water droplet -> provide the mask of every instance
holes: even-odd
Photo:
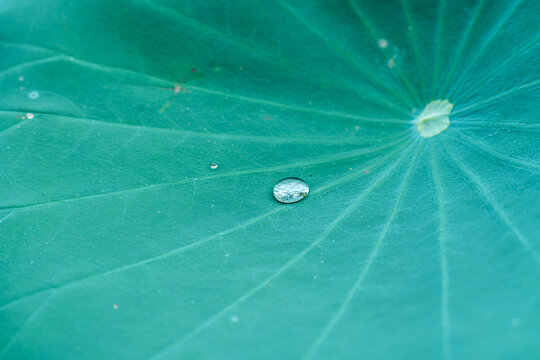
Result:
[[[274,198],[278,201],[282,203],[294,203],[299,201],[303,199],[308,195],[309,191],[309,186],[301,179],[292,177],[288,177],[281,180],[274,185],[273,192]]]
[[[28,93],[28,98],[31,99],[37,99],[39,96],[39,92],[35,91],[32,91]]]
[[[239,317],[235,315],[233,316],[231,316],[230,319],[231,322],[236,323],[239,321]]]
[[[18,81],[22,82],[23,80],[24,82],[24,76],[19,76],[18,79]]]
[[[113,309],[118,309],[119,308],[118,304],[113,304]]]
[[[381,48],[387,48],[388,44],[388,41],[387,40],[382,38],[378,40],[378,46]]]
[[[26,116],[27,119],[32,119],[34,118],[34,114],[32,113],[27,113]]]
[[[210,169],[214,170],[218,168],[218,164],[214,163],[211,163],[210,165]]]

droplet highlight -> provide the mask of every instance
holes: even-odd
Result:
[[[273,195],[276,200],[282,203],[288,204],[297,202],[303,199],[308,195],[309,191],[309,186],[301,179],[292,177],[288,177],[281,180],[277,182],[274,186],[273,191]]]
[[[216,163],[211,163],[210,165],[210,169],[214,170],[218,168],[218,164]]]

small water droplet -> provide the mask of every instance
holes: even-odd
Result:
[[[32,119],[34,118],[34,114],[32,113],[27,113],[26,116],[27,119]]]
[[[309,186],[301,179],[292,177],[288,177],[281,180],[274,185],[273,191],[273,195],[276,200],[280,202],[285,204],[298,202],[303,199],[308,195],[309,191]]]
[[[23,80],[24,82],[24,76],[19,76],[18,79],[18,81],[22,82]]]
[[[236,323],[239,321],[239,317],[235,315],[233,316],[231,316],[230,319],[231,322]]]
[[[385,39],[382,38],[378,40],[378,46],[381,48],[387,48],[388,44],[388,41]]]
[[[115,309],[115,310],[119,308],[118,304],[113,304],[113,309]]]
[[[39,92],[35,91],[32,91],[28,93],[28,98],[31,99],[37,99],[39,96]]]
[[[214,163],[211,163],[210,165],[210,169],[214,170],[218,168],[218,164]]]

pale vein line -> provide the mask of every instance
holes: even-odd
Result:
[[[380,248],[393,221],[397,213],[402,196],[406,187],[409,176],[413,169],[421,147],[417,145],[417,149],[408,167],[404,176],[393,208],[389,217],[384,225],[380,235],[372,249],[369,255],[366,263],[359,275],[356,281],[347,294],[338,310],[328,322],[322,331],[308,349],[301,359],[307,359],[311,358],[327,337],[345,313],[350,303],[357,292],[370,268],[377,256]]]
[[[357,197],[345,210],[338,215],[330,225],[326,228],[324,232],[293,258],[281,267],[270,276],[256,286],[216,313],[201,324],[185,334],[175,341],[161,349],[156,351],[154,355],[151,356],[149,360],[158,358],[168,353],[174,348],[209,326],[227,312],[250,298],[268,284],[282,275],[321,243],[334,229],[339,223],[354,211],[365,197],[374,189],[398,166],[402,163],[406,156],[410,153],[410,149],[405,153],[381,175],[372,181],[372,183],[361,193]]]
[[[456,81],[454,88],[447,97],[451,97],[460,86],[470,71],[479,59],[482,54],[488,45],[498,33],[502,27],[508,20],[513,14],[522,1],[523,0],[517,0],[513,2],[513,6],[501,20],[496,24],[495,28],[491,30],[487,39],[482,42],[480,48],[475,53],[474,57],[468,62],[467,66],[464,71],[460,72],[460,77]]]
[[[249,43],[241,41],[234,41],[228,36],[222,33],[216,29],[188,16],[174,8],[166,6],[147,0],[142,0],[149,6],[167,15],[178,19],[185,24],[187,24],[203,34],[211,34],[219,39],[222,43],[230,44],[250,55],[254,52],[258,53],[257,58],[265,61],[269,63],[288,68],[293,68],[300,73],[308,75],[309,79],[325,77],[327,84],[334,84],[345,87],[357,93],[361,90],[359,84],[349,85],[349,82],[343,79],[336,80],[335,76],[331,77],[324,73],[320,73],[309,71],[303,66],[293,61],[284,62],[282,57],[276,56],[273,52],[267,51],[263,47],[258,48]],[[374,101],[382,105],[387,106],[389,102],[387,98],[370,97],[370,100]],[[406,113],[405,108],[393,108],[396,110]],[[364,96],[367,88],[364,88]]]
[[[14,299],[0,307],[0,312],[26,298],[51,291],[65,289],[85,281],[121,272],[164,259],[189,249],[197,247],[216,238],[222,237],[229,234],[243,229],[281,211],[287,210],[287,206],[281,206],[277,208],[259,216],[250,219],[234,227],[230,228],[189,244],[169,251],[160,255],[148,258],[129,265],[122,266],[118,268],[72,280],[67,282],[25,294],[18,298]],[[353,174],[345,176],[338,180],[332,182],[313,191],[311,196],[328,190],[345,182],[349,182],[364,173],[361,169]],[[403,149],[400,147],[381,158],[377,158],[369,163],[369,166],[375,167],[385,163],[398,152]]]
[[[384,122],[406,124],[411,122],[409,120],[397,119],[382,119],[374,117],[367,117],[340,112],[306,108],[294,105],[290,105],[278,103],[271,101],[252,98],[241,95],[232,94],[225,92],[202,88],[196,86],[186,85],[184,88],[196,91],[238,100],[248,102],[260,104],[283,109],[326,116],[350,119],[366,122],[370,122],[379,123]]]
[[[468,26],[462,36],[456,52],[451,63],[450,68],[446,70],[446,74],[447,74],[440,87],[439,95],[445,91],[448,85],[454,71],[457,65],[461,59],[462,53],[470,35],[470,33],[480,14],[482,8],[487,0],[481,0],[477,5],[472,15]]]
[[[11,337],[0,353],[0,359],[3,359],[7,353],[16,341],[18,337],[24,328],[34,320],[43,311],[45,307],[49,302],[55,293],[51,292],[43,302],[37,307],[34,310],[17,331],[13,333]]]
[[[165,182],[109,192],[87,195],[44,202],[39,202],[28,204],[0,206],[0,210],[11,209],[23,209],[42,207],[47,207],[53,205],[78,201],[85,200],[104,198],[111,196],[128,194],[172,187],[196,181],[203,181],[241,175],[253,174],[284,170],[306,166],[311,166],[320,165],[332,162],[354,159],[370,153],[374,153],[398,144],[403,141],[401,140],[375,148],[367,150],[354,151],[335,155],[322,157],[307,161],[299,161],[288,164],[274,166],[257,169],[250,169],[227,172],[213,175],[194,178],[190,178],[169,182]]]
[[[359,65],[357,61],[355,61],[353,56],[340,50],[334,43],[318,30],[316,29],[293,9],[290,5],[283,0],[273,0],[279,5],[286,10],[305,26],[310,31],[318,37],[325,43],[327,47],[334,51],[337,56],[339,56],[350,64],[364,76],[374,85],[378,88],[381,88],[389,93],[399,100],[403,105],[413,107],[413,103],[403,97],[390,86],[388,86],[373,76],[372,72],[366,71],[364,67]]]
[[[459,114],[466,113],[470,110],[500,99],[508,96],[512,94],[517,91],[540,85],[540,79],[538,79],[533,81],[513,88],[496,95],[487,98],[481,101],[477,102],[465,107],[461,108],[453,113],[454,116]]]
[[[540,43],[540,36],[538,36],[523,46],[518,50],[514,52],[511,52],[509,56],[504,60],[497,63],[493,70],[487,72],[481,79],[475,80],[474,84],[471,84],[466,91],[460,94],[460,96],[456,96],[455,103],[460,103],[469,97],[482,87],[481,86],[501,73],[504,68],[523,55],[527,53],[537,47]]]
[[[439,4],[437,25],[436,29],[435,50],[435,62],[433,80],[430,92],[430,97],[433,98],[435,89],[439,80],[440,62],[441,53],[442,31],[446,5],[446,0],[439,0]]]
[[[444,358],[445,360],[451,359],[450,324],[448,304],[449,300],[448,289],[449,283],[446,248],[447,220],[447,216],[445,206],[445,196],[442,184],[441,183],[439,167],[435,155],[433,143],[430,143],[430,158],[432,175],[438,200],[439,230],[438,235],[441,272],[441,320],[442,342]]]
[[[42,64],[50,62],[54,62],[59,60],[63,58],[62,54],[61,55],[53,56],[37,60],[30,61],[22,63],[12,67],[0,71],[0,76],[4,76],[7,75],[12,72],[19,71],[23,69]]]
[[[57,285],[31,292],[25,294],[4,304],[0,308],[0,312],[12,306],[29,297],[34,296],[52,291],[64,290],[68,288],[93,279],[104,277],[148,264],[165,259],[193,248],[198,247],[212,240],[229,234],[245,228],[258,222],[268,217],[283,211],[287,208],[283,206],[282,207],[278,207],[261,215],[251,218],[240,224],[223,231],[218,232],[212,235],[189,244],[166,252],[157,256],[155,256],[127,265],[110,270],[71,280],[67,282]]]
[[[492,156],[505,164],[510,163],[519,167],[524,168],[529,171],[533,171],[531,169],[540,170],[540,165],[538,164],[528,162],[524,160],[519,159],[508,156],[499,152],[490,146],[488,146],[485,142],[479,141],[471,137],[464,134],[460,131],[458,131],[460,137],[456,137],[452,136],[452,138],[474,149],[479,150],[483,152]]]
[[[484,121],[466,121],[452,120],[452,124],[462,125],[466,125],[472,128],[480,128],[480,129],[488,127],[512,127],[524,129],[533,129],[540,128],[540,123],[531,123],[513,122],[515,123],[506,122],[492,121],[494,122]],[[463,129],[461,126],[459,129]]]
[[[122,128],[132,131],[138,131],[142,130],[150,132],[166,133],[184,135],[192,137],[200,137],[221,140],[240,140],[264,143],[274,143],[278,144],[285,143],[291,143],[328,144],[332,145],[337,144],[362,144],[360,136],[351,136],[339,138],[337,137],[293,137],[285,136],[281,137],[277,136],[273,137],[260,135],[247,135],[220,133],[215,133],[195,131],[177,128],[167,128],[151,126],[112,122],[89,118],[45,112],[38,112],[30,110],[0,110],[0,113],[15,114],[25,113],[30,111],[35,115],[41,115],[54,118],[56,120],[93,123],[109,127]],[[24,120],[14,125],[16,125],[26,122],[34,122],[40,120],[36,117],[31,120]],[[373,142],[380,141],[380,136],[376,139],[369,139]],[[7,129],[0,131],[0,134]]]
[[[19,209],[15,209],[11,211],[6,215],[0,219],[0,223],[2,223],[2,222],[10,217],[12,217],[10,216],[18,210]]]
[[[1,130],[0,131],[0,136],[3,136],[4,134],[8,134],[13,130],[17,128],[17,126],[20,126],[25,123],[31,121],[29,120],[23,120],[18,122],[17,122]]]
[[[364,26],[368,31],[372,37],[375,42],[378,42],[381,37],[375,29],[369,22],[361,9],[355,1],[349,0],[349,5],[353,10]],[[410,80],[404,73],[402,67],[398,67],[397,74],[401,80],[409,91],[412,98],[418,102],[421,102],[420,98],[416,90],[412,85]],[[394,76],[394,72],[387,67],[386,68],[390,74]],[[384,51],[385,54],[389,51]]]
[[[284,104],[268,100],[264,100],[222,91],[205,88],[198,86],[183,84],[180,88],[221,97],[240,101],[246,103],[250,103],[268,106],[284,110],[288,110],[331,117],[378,123],[384,122],[393,123],[408,123],[408,120],[398,119],[382,119],[374,117],[367,117],[347,113],[310,108],[294,105]],[[165,79],[129,70],[96,63],[62,54],[54,58],[54,61],[64,61],[80,65],[84,67],[95,69],[102,72],[117,73],[143,78],[147,80],[156,82],[167,87],[173,87],[177,85],[175,82]]]
[[[448,155],[458,166],[462,171],[465,174],[471,179],[479,190],[482,196],[488,201],[495,212],[499,217],[512,232],[523,246],[538,263],[540,263],[540,256],[531,246],[528,241],[518,228],[513,224],[504,210],[497,202],[487,187],[483,185],[481,180],[460,160],[456,156],[444,142],[443,145]]]
[[[409,7],[406,0],[401,0],[402,8],[408,25],[410,29],[411,35],[411,40],[413,48],[413,51],[415,55],[418,73],[420,77],[420,82],[422,90],[422,95],[425,96],[426,90],[426,84],[424,71],[424,67],[421,60],[422,59],[417,37],[416,34],[416,29],[414,25]]]

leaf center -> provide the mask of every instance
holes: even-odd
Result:
[[[422,137],[431,137],[439,134],[443,131],[447,129],[450,124],[449,114],[451,113],[454,105],[447,100],[434,100],[427,105],[419,116],[415,120],[416,129]]]

